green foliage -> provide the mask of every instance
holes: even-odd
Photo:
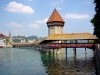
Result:
[[[89,40],[89,43],[94,43],[94,40]]]
[[[21,42],[21,39],[13,39],[13,41],[18,43]]]
[[[94,27],[94,31],[93,34],[96,35],[100,40],[100,0],[94,0],[95,8],[95,12],[96,12],[94,16],[91,20],[90,22],[91,22]]]
[[[34,35],[32,36],[27,37],[30,39],[38,39],[38,37]]]

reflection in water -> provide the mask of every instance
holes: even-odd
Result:
[[[78,54],[73,53],[73,56],[69,57],[68,54],[67,54],[64,59],[64,54],[63,53],[57,54],[57,53],[54,55],[50,54],[52,55],[41,54],[41,58],[46,70],[47,74],[50,75],[95,75],[95,69],[93,61],[93,57],[92,56],[90,57],[86,56],[89,54],[84,53],[84,59],[83,57],[79,58],[77,57],[80,57],[76,55]]]
[[[0,49],[0,68],[7,62],[9,61],[10,62],[12,58],[12,57],[11,53],[12,55],[11,48],[7,49],[9,50],[4,49]]]
[[[72,48],[67,49],[67,55],[64,49],[62,49],[58,50],[60,52],[58,53],[57,54],[57,49],[56,51],[55,49],[54,55],[51,53],[47,55],[45,53],[41,53],[37,50],[33,49],[25,49],[9,48],[1,48],[0,51],[0,75],[96,75],[92,73],[95,73],[94,65],[93,60],[93,51],[89,49],[86,50],[87,53],[88,54],[83,54],[86,52],[84,52],[85,50],[83,49],[77,49],[76,53],[75,55]]]
[[[0,75],[48,75],[45,73],[44,66],[42,66],[42,64],[39,51],[38,50],[24,49],[9,48],[1,48],[0,51]]]
[[[6,52],[5,56],[7,62],[8,60],[10,62],[11,61],[13,56],[12,55],[12,49],[10,48],[7,49],[9,50],[6,50],[5,54]]]

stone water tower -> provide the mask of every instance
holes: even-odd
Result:
[[[48,36],[52,34],[63,34],[63,27],[65,22],[64,21],[56,9],[54,9],[50,17],[47,22],[48,32]],[[63,58],[64,49],[60,48],[62,49],[57,50],[59,49],[55,49],[54,52],[54,54],[59,53],[63,53],[58,56],[60,60],[61,59]],[[63,41],[55,41],[55,43],[59,42],[60,43]],[[52,54],[53,52],[52,48],[51,50],[50,50]]]
[[[63,27],[65,22],[64,21],[56,9],[54,9],[50,17],[47,22],[48,30],[48,35],[55,34],[63,34]]]

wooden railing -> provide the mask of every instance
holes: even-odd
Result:
[[[48,44],[46,45],[50,48],[92,48],[96,45],[92,44],[63,44],[59,43],[61,44]]]

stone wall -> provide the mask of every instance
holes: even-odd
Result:
[[[48,35],[55,34],[62,34],[63,32],[63,27],[61,26],[52,26],[48,27]]]

